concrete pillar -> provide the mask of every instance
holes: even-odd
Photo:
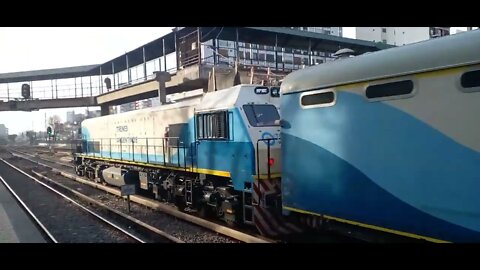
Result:
[[[156,81],[158,81],[159,85],[158,92],[159,90],[159,97],[161,105],[166,103],[166,82],[170,81],[171,79],[171,74],[167,72],[158,71],[160,72],[155,72],[156,76]]]
[[[147,78],[147,66],[146,62],[145,47],[142,47],[143,57],[143,66],[144,76],[144,80],[148,79]]]
[[[162,50],[164,62],[164,71],[167,71],[166,54],[165,41],[165,40],[166,39],[162,38]],[[161,71],[161,62],[159,62],[159,71]]]
[[[308,64],[309,66],[313,65],[312,60],[312,48],[311,39],[309,39],[308,55]]]
[[[277,53],[278,47],[278,36],[276,33],[275,37],[274,56],[275,64],[275,68],[278,72],[278,51]],[[283,59],[282,60],[283,62]]]
[[[117,89],[116,85],[115,72],[114,63],[112,60],[112,69],[113,85],[113,89],[115,90]]]
[[[179,56],[178,48],[177,43],[177,34],[175,29],[174,32],[174,48],[176,56],[176,70],[179,70],[180,69]]]
[[[110,111],[109,110],[109,106],[106,104],[104,104],[100,106],[101,108],[101,116],[104,116],[109,115]]]

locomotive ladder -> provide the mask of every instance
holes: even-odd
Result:
[[[253,203],[252,190],[247,188],[245,188],[242,192],[243,213],[243,222],[246,224],[252,225],[254,224],[253,217],[254,208],[253,207]]]
[[[192,180],[187,179],[185,182],[185,196],[186,204],[188,205],[192,205],[193,201],[193,184]]]

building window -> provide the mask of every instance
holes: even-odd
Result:
[[[294,57],[294,64],[296,65],[300,65],[301,63],[301,58],[299,57]]]
[[[251,126],[258,127],[271,126],[275,126],[279,124],[274,123],[281,118],[280,117],[277,108],[273,105],[269,104],[267,105],[263,104],[261,105],[255,104],[257,105],[243,105],[243,109]]]
[[[283,61],[282,55],[278,55],[277,58],[277,62],[282,63],[280,62],[284,62]]]
[[[218,43],[220,47],[228,47],[228,41],[220,40],[219,39],[219,43]]]
[[[325,107],[334,105],[335,99],[335,93],[331,90],[319,90],[312,92],[308,92],[301,95],[300,100],[301,106],[305,108],[321,107]]]
[[[382,42],[386,44],[387,42],[387,40],[386,39],[382,39]]]
[[[220,111],[217,112],[197,114],[196,118],[197,128],[197,137],[199,140],[216,139],[224,139],[222,140],[228,139],[229,135],[229,130],[228,111]]]
[[[386,28],[382,28],[382,32],[385,33],[386,33]]]
[[[274,62],[274,55],[272,54],[267,54],[266,56],[266,60],[269,62]]]
[[[393,97],[409,95],[413,92],[414,86],[413,81],[409,80],[405,80],[403,81],[393,82],[375,85],[368,86],[366,89],[366,97],[369,99],[373,99],[389,97]]]
[[[229,56],[229,52],[228,49],[218,49],[218,53],[220,56],[221,57],[227,57]]]
[[[467,92],[475,92],[480,91],[480,70],[476,70],[474,71],[470,71],[466,72],[462,75],[460,79],[460,83],[463,88],[462,91]]]

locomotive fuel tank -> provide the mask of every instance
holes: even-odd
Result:
[[[103,180],[107,183],[114,186],[130,185],[133,184],[137,186],[139,185],[139,177],[138,172],[132,171],[127,170],[116,167],[110,167],[108,168],[103,170],[102,173]]]

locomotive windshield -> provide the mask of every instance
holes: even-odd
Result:
[[[268,104],[262,105],[257,105],[251,104],[253,105],[243,105],[243,108],[251,126],[259,127],[270,126],[276,126],[275,121],[280,119],[280,117],[277,108],[273,105]]]

